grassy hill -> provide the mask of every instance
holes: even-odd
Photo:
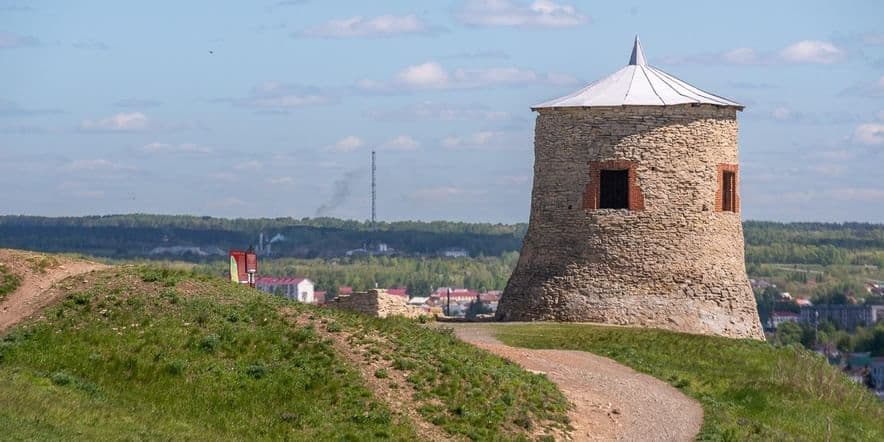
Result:
[[[850,440],[873,441],[884,440],[884,404],[862,386],[854,383],[814,353],[798,348],[777,348],[762,342],[683,334],[657,330],[577,324],[532,324],[497,326],[497,337],[507,344],[531,348],[582,350],[605,356],[670,383],[686,394],[700,401],[704,409],[704,423],[698,440],[783,440],[806,441]]]
[[[375,362],[374,379],[403,392],[421,418],[450,435],[485,440],[526,440],[537,435],[556,434],[567,427],[568,402],[550,381],[456,340],[453,336],[404,320],[379,321],[341,312],[333,312],[302,306],[217,279],[167,269],[127,266],[63,281],[63,300],[43,312],[43,319],[22,324],[0,339],[0,424],[5,438],[17,440],[72,439],[173,439],[414,440],[424,437],[420,426],[406,414],[393,409],[370,387],[353,358],[343,357],[329,338],[330,333],[365,343],[378,339],[361,357]]]
[[[551,381],[459,341],[452,334],[403,319],[374,319],[350,313],[300,305],[196,273],[146,266],[121,266],[60,282],[61,300],[34,319],[0,336],[0,423],[5,440],[80,439],[165,439],[422,440],[437,434],[471,440],[529,440],[559,438],[570,429],[567,414],[571,406]],[[491,325],[505,343],[526,347],[576,349],[600,354],[664,380],[700,401],[706,413],[700,440],[884,440],[884,404],[810,352],[792,348],[776,348],[766,343],[680,334],[662,331],[574,324]]]

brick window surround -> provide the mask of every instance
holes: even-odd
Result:
[[[731,172],[734,174],[733,191],[731,196],[733,203],[733,208],[732,212],[736,213],[740,212],[739,179],[739,166],[736,164],[718,164],[717,181],[718,184],[715,196],[715,212],[724,212],[724,190],[725,182],[724,178],[725,172]]]
[[[628,170],[628,210],[633,211],[639,211],[644,210],[644,199],[640,187],[638,186],[636,174],[636,162],[628,160],[612,160],[610,161],[593,161],[589,162],[589,180],[585,188],[583,200],[583,209],[589,209],[594,210],[599,208],[600,200],[600,172],[603,170]]]

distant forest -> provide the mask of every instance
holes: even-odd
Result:
[[[167,253],[151,254],[155,249],[179,246],[223,251],[257,245],[259,233],[264,233],[267,239],[280,234],[286,238],[273,244],[274,257],[325,258],[343,256],[347,251],[372,244],[384,243],[405,256],[432,256],[447,248],[463,248],[473,256],[500,256],[508,252],[519,251],[528,224],[502,224],[431,221],[378,222],[375,232],[369,222],[323,218],[226,219],[209,217],[134,214],[123,215],[71,217],[0,216],[0,247],[26,249],[50,252],[70,252],[117,259],[144,258],[173,258],[194,261],[208,261],[219,257],[186,253],[182,255]],[[771,263],[869,265],[884,267],[884,224],[858,223],[787,223],[748,221],[744,223],[747,263]]]

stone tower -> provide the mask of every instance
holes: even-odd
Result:
[[[501,320],[540,320],[579,321],[651,327],[731,337],[764,339],[753,296],[745,271],[743,235],[740,215],[737,112],[744,106],[694,87],[648,64],[637,37],[628,66],[570,95],[532,107],[538,112],[535,131],[535,162],[530,222],[519,261],[504,291],[496,317]]]

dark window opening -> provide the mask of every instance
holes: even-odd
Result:
[[[620,209],[629,209],[629,187],[628,170],[600,170],[599,193],[599,208]]]
[[[722,194],[722,210],[734,212],[736,211],[735,203],[736,197],[736,173],[731,171],[723,171]]]

